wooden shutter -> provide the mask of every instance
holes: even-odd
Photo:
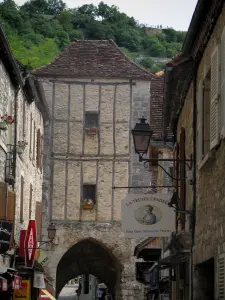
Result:
[[[152,158],[157,159],[158,157],[158,148],[155,147],[150,144],[149,158],[152,159]],[[151,166],[156,166],[158,165],[158,161],[154,160],[149,164],[149,166],[151,170]]]
[[[35,155],[36,141],[36,125],[34,121],[33,130],[33,159],[35,162]]]
[[[185,160],[185,130],[182,126],[180,136],[180,177],[180,208],[183,210],[187,209],[186,208],[186,180],[185,171],[186,167]],[[185,214],[181,214],[181,228],[182,230],[185,229]]]
[[[37,132],[37,168],[40,168],[41,162],[41,136],[40,129],[38,129]]]
[[[202,128],[203,124],[203,83],[201,79],[198,86],[197,95],[197,160],[198,164],[202,161],[203,155],[203,126]]]
[[[41,135],[41,141],[40,154],[41,152],[40,157],[40,169],[42,172],[43,166],[43,158],[44,144],[44,137],[45,136]]]
[[[16,200],[16,196],[15,192],[9,191],[8,192],[8,197],[7,214],[7,220],[13,223],[14,223],[15,219],[15,210]]]
[[[36,202],[35,218],[36,222],[37,234],[38,240],[41,240],[42,230],[42,202]]]
[[[225,27],[224,27],[221,38],[221,51],[220,55],[221,61],[220,59],[221,65],[221,75],[220,73],[221,88],[220,107],[220,133],[222,137],[225,137]]]
[[[33,192],[33,188],[32,184],[30,184],[30,188],[29,201],[29,219],[31,219],[32,211],[32,198],[33,194],[32,196]]]
[[[219,142],[219,47],[217,46],[215,50],[213,52],[211,56],[211,84],[210,88],[211,94],[210,99],[211,97],[210,112],[210,149],[213,149]]]
[[[217,268],[217,274],[216,278],[217,286],[217,299],[220,300],[224,300],[225,298],[225,254],[221,254],[218,259]]]
[[[7,183],[4,183],[0,182],[0,220],[4,220],[6,219],[6,215],[7,199]]]
[[[22,175],[21,178],[21,184],[20,199],[20,223],[23,223],[24,219],[23,221],[23,212],[24,196],[24,179]]]
[[[30,116],[30,143],[29,147],[30,159],[32,158],[32,145],[33,147],[32,142],[32,132],[33,134],[32,125],[33,122],[32,117],[32,113]]]

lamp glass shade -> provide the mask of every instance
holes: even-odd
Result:
[[[137,154],[142,155],[148,152],[149,147],[150,143],[150,140],[152,136],[153,132],[150,128],[149,124],[147,123],[145,118],[141,118],[140,120],[141,121],[137,123],[132,131],[134,145],[135,151]]]
[[[52,240],[55,238],[56,232],[56,228],[54,224],[52,222],[48,227],[47,229],[48,233],[48,237],[51,241]]]

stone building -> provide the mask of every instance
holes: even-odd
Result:
[[[177,264],[176,270],[177,278],[177,299],[194,299],[198,300],[217,299],[224,299],[225,295],[224,270],[225,266],[224,253],[225,240],[224,235],[224,178],[223,173],[225,157],[224,152],[224,137],[225,95],[224,91],[225,73],[225,64],[224,60],[225,54],[225,8],[224,1],[211,1],[207,3],[199,0],[194,13],[181,54],[166,66],[165,84],[164,121],[165,128],[170,124],[177,138],[177,155],[187,160],[186,166],[180,167],[180,177],[186,174],[185,180],[180,187],[178,204],[181,209],[186,210],[186,214],[179,214],[178,227],[178,235],[174,236],[173,247],[178,241],[178,236],[186,235],[187,248],[186,253],[189,249],[189,255]]]
[[[75,41],[66,48],[63,53],[50,64],[38,69],[34,73],[43,86],[51,114],[51,120],[45,130],[45,151],[47,155],[45,159],[44,197],[45,213],[43,217],[46,225],[50,219],[57,225],[57,235],[53,252],[48,267],[51,274],[56,281],[56,295],[70,279],[80,275],[89,273],[95,275],[100,281],[105,283],[118,300],[121,296],[125,299],[140,298],[141,292],[140,286],[135,280],[133,251],[136,241],[124,238],[120,223],[121,217],[120,201],[126,196],[131,186],[149,185],[150,179],[149,170],[145,170],[134,153],[131,136],[131,131],[138,119],[143,116],[149,119],[150,89],[151,74],[137,66],[126,57],[113,41]],[[87,210],[85,199],[90,199],[91,208]]]
[[[38,239],[41,235],[41,217],[40,219],[42,204],[42,187],[43,175],[42,168],[44,121],[48,118],[47,109],[43,92],[41,87],[37,81],[33,81],[23,70],[23,66],[18,63],[13,56],[6,37],[1,27],[0,28],[0,114],[2,118],[6,114],[14,120],[13,124],[6,125],[1,117],[0,132],[0,219],[13,222],[14,226],[14,237],[16,244],[19,244],[20,229],[26,229],[29,219],[37,219]],[[0,265],[4,262],[0,261]]]

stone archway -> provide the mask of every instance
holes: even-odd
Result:
[[[88,238],[80,241],[74,245],[64,254],[59,262],[57,267],[56,278],[56,296],[58,296],[61,290],[66,283],[73,278],[79,275],[85,274],[91,274],[95,276],[100,280],[106,284],[107,286],[117,298],[119,294],[120,290],[120,275],[122,270],[122,266],[119,261],[105,245],[92,238]]]

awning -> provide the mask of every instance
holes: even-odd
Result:
[[[146,261],[154,261],[158,260],[161,255],[161,249],[159,248],[153,248],[150,246],[155,239],[153,238],[147,238],[136,246],[134,250],[134,256],[136,256],[136,258],[141,258],[145,260]]]
[[[18,271],[12,268],[2,267],[0,269],[0,274],[3,274],[7,272],[12,273],[16,272]]]
[[[46,299],[56,300],[56,299],[49,291],[45,289],[41,289],[40,298],[40,300],[46,300],[44,299],[48,300]]]

